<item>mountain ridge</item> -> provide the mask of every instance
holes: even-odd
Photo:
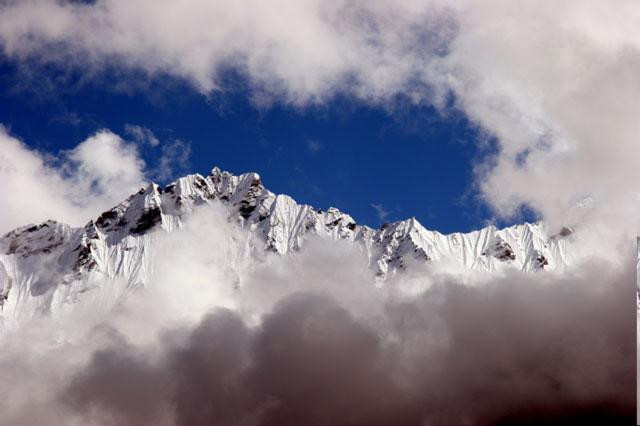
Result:
[[[78,303],[93,287],[86,283],[118,279],[120,287],[107,289],[117,299],[133,289],[147,285],[151,276],[154,236],[159,231],[171,233],[182,228],[189,217],[203,205],[219,205],[227,212],[228,220],[247,231],[249,237],[238,250],[238,257],[245,259],[260,256],[260,250],[284,255],[301,250],[306,240],[312,236],[350,242],[365,252],[375,279],[382,280],[411,268],[411,264],[452,263],[461,268],[488,272],[509,269],[531,272],[546,270],[563,270],[571,260],[567,245],[574,230],[567,228],[550,236],[543,223],[526,223],[501,229],[491,226],[467,233],[444,234],[426,229],[414,218],[384,224],[378,230],[358,223],[349,215],[333,207],[324,210],[298,203],[287,195],[273,193],[266,188],[257,172],[234,175],[215,167],[209,175],[192,174],[180,178],[164,187],[152,183],[87,223],[84,227],[75,228],[52,220],[17,228],[0,237],[0,302],[3,308],[3,316],[34,316],[64,305]]]

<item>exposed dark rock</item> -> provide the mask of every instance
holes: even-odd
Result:
[[[60,246],[64,243],[64,236],[55,233],[47,232],[36,232],[50,227],[49,223],[43,223],[39,225],[34,225],[9,232],[3,237],[8,243],[5,247],[3,253],[8,255],[17,254],[26,257],[33,255],[50,253]]]
[[[305,230],[305,231],[309,231],[311,229],[315,228],[316,224],[316,220],[314,216],[310,216],[308,217],[307,217],[304,224]]]
[[[260,187],[262,186],[261,179],[258,177],[253,179],[250,185],[252,187]]]
[[[208,189],[205,179],[199,176],[197,176],[194,180],[194,186],[199,189],[202,190]]]
[[[504,261],[512,261],[516,259],[515,253],[510,245],[505,241],[498,237],[486,250],[481,253],[482,255],[487,256],[491,255],[499,260]]]
[[[255,178],[251,183],[249,188],[244,197],[238,204],[237,202],[239,214],[246,219],[250,216],[257,206],[257,201],[262,192],[263,188],[260,182],[260,178]]]
[[[10,242],[9,247],[6,254],[14,254],[17,250],[19,248],[19,244],[17,240],[16,241],[15,239]]]
[[[118,212],[112,209],[112,210],[107,211],[102,213],[98,218],[95,223],[98,227],[105,227],[111,224],[111,221],[118,218]]]
[[[250,204],[244,201],[240,203],[239,211],[240,215],[244,218],[247,219],[256,208],[256,204]]]
[[[536,261],[538,265],[538,267],[543,268],[549,264],[547,258],[540,254],[536,257]]]
[[[331,222],[326,224],[325,226],[329,228],[332,228],[339,224],[341,220],[340,218],[337,219]]]
[[[143,213],[140,217],[135,225],[130,231],[134,234],[143,234],[157,225],[162,220],[161,215],[161,211],[159,207],[150,207],[152,208],[145,209]]]
[[[74,250],[78,250],[78,256],[75,264],[74,269],[78,271],[81,270],[90,270],[94,269],[97,265],[92,255],[91,249],[89,245],[82,244]]]
[[[32,255],[36,255],[42,253],[46,254],[50,253],[56,248],[62,245],[63,241],[61,240],[47,246],[32,250],[28,250],[27,246],[25,249],[26,249],[24,253],[23,252],[23,257],[26,257]]]
[[[430,257],[423,248],[418,248],[414,249],[414,256],[417,260],[418,259],[426,261],[431,261],[431,259]]]

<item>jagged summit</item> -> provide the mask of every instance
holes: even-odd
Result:
[[[465,269],[489,271],[511,268],[527,271],[564,268],[568,262],[566,244],[573,231],[568,229],[549,237],[543,224],[524,224],[501,229],[490,226],[474,232],[445,235],[425,228],[414,218],[385,224],[379,229],[358,225],[351,216],[332,207],[325,211],[296,202],[287,195],[273,193],[265,187],[257,173],[234,175],[215,166],[207,177],[197,174],[187,175],[164,187],[152,183],[87,223],[84,227],[75,228],[53,221],[18,228],[0,237],[0,291],[3,314],[27,316],[44,311],[54,311],[68,304],[78,303],[87,298],[84,293],[95,293],[96,282],[113,281],[109,294],[116,299],[130,290],[147,284],[153,267],[153,250],[156,233],[180,231],[188,217],[201,206],[217,203],[227,211],[230,220],[246,230],[249,238],[238,251],[243,258],[259,257],[266,251],[282,255],[302,249],[308,236],[347,241],[366,253],[374,275],[381,280],[417,264],[446,263]]]

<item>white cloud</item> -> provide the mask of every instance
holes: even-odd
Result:
[[[638,135],[640,131],[639,113],[640,83],[636,77],[640,71],[640,7],[637,2],[619,1],[611,3],[575,1],[555,2],[526,2],[490,1],[476,7],[466,7],[459,17],[461,30],[452,45],[450,54],[437,63],[443,85],[453,88],[464,111],[498,138],[501,150],[492,164],[484,164],[479,169],[480,188],[489,202],[502,214],[510,214],[521,203],[527,203],[542,212],[545,219],[557,225],[569,222],[586,222],[585,227],[599,228],[607,240],[620,233],[624,239],[640,229],[640,204],[635,196],[640,179]],[[596,200],[589,209],[575,207],[587,196]]]
[[[153,147],[159,146],[160,142],[153,132],[149,129],[145,127],[137,125],[129,124],[125,124],[125,132],[133,138],[137,143],[142,144],[147,144]]]
[[[157,163],[152,169],[148,170],[148,175],[152,178],[162,182],[172,179],[177,177],[175,173],[189,173],[188,168],[190,164],[191,146],[189,142],[177,139],[172,139],[164,142],[161,147],[161,152]],[[160,147],[161,142],[151,129],[139,125],[125,124],[125,132],[142,148],[146,145],[154,148]]]
[[[190,172],[188,169],[190,163],[191,147],[190,143],[177,139],[166,142],[162,145],[162,152],[157,166],[151,173],[152,177],[161,181],[166,181],[176,177],[176,172],[186,173]]]
[[[29,148],[20,141],[8,134],[4,127],[0,127],[0,182],[2,182],[2,197],[0,197],[0,233],[6,232],[16,227],[49,219],[57,220],[77,226],[82,225],[91,218],[118,203],[145,184],[144,172],[144,162],[138,158],[135,148],[113,133],[105,130],[100,131],[79,144],[73,150],[61,153],[54,159],[45,157],[42,153]]]
[[[3,195],[0,199],[0,235],[16,227],[52,219],[75,226],[79,226],[122,201],[128,196],[147,184],[148,179],[165,181],[175,178],[176,173],[188,173],[191,148],[189,143],[181,140],[170,140],[161,144],[149,129],[140,126],[128,125],[127,130],[135,142],[126,141],[116,134],[106,129],[100,130],[80,143],[75,148],[55,154],[39,152],[28,147],[25,143],[10,135],[6,129],[0,125],[0,181],[2,181]],[[148,168],[140,155],[139,148],[143,148],[145,143],[160,150],[159,159]]]
[[[99,1],[91,5],[47,0],[32,0],[25,2],[11,2],[0,10],[0,39],[7,54],[17,57],[37,55],[38,59],[81,63],[84,68],[118,61],[123,65],[136,67],[152,73],[168,72],[188,79],[204,92],[219,88],[225,68],[236,66],[247,73],[254,87],[265,94],[282,96],[294,103],[321,101],[333,92],[350,86],[353,79],[359,95],[369,98],[387,96],[402,89],[415,73],[414,66],[422,63],[451,36],[449,16],[432,2],[297,1],[287,0],[266,3],[256,0],[231,4],[199,0],[178,4],[145,0],[132,3],[124,0]]]
[[[88,186],[85,190],[114,201],[123,196],[123,191],[132,192],[143,184],[144,180],[143,172],[145,164],[139,157],[134,146],[125,142],[117,135],[107,130],[102,130],[85,140],[66,154],[69,161],[68,166],[72,169],[73,177],[76,184]]]
[[[382,204],[374,204],[376,203],[370,205],[374,209],[379,220],[383,220],[389,215],[389,211],[386,210]]]
[[[0,365],[4,380],[0,381],[0,420],[5,424],[46,424],[59,425],[104,424],[194,425],[209,424],[352,424],[492,424],[522,420],[534,423],[554,415],[602,415],[606,418],[634,414],[635,358],[633,331],[633,307],[621,309],[628,301],[634,272],[631,253],[612,264],[595,257],[564,272],[446,275],[428,265],[419,276],[423,288],[406,293],[418,276],[396,275],[387,285],[376,288],[366,255],[345,241],[310,240],[294,257],[264,253],[261,262],[237,262],[248,237],[213,206],[195,213],[181,232],[152,234],[155,259],[148,284],[103,318],[85,311],[79,316],[49,318],[42,322],[27,323],[16,333],[3,335]]]
[[[483,196],[501,216],[512,214],[523,202],[532,206],[553,224],[586,222],[584,228],[597,229],[610,241],[640,230],[637,190],[640,174],[637,160],[640,156],[638,109],[640,62],[640,6],[633,0],[607,2],[568,0],[564,2],[492,0],[484,2],[461,0],[450,2],[419,0],[393,1],[249,1],[232,3],[196,0],[186,3],[114,0],[84,4],[44,0],[6,2],[0,9],[0,42],[6,54],[13,58],[77,65],[87,72],[114,63],[156,74],[168,73],[186,79],[205,94],[221,88],[225,70],[234,67],[247,77],[256,102],[284,101],[299,106],[323,102],[338,92],[382,105],[399,93],[414,101],[442,105],[450,92],[455,94],[458,107],[490,134],[498,138],[500,151],[494,158],[477,166],[477,182]],[[596,201],[591,209],[574,208],[587,195]]]

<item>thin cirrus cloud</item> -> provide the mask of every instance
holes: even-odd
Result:
[[[323,149],[324,149],[324,145],[320,142],[315,140],[307,139],[306,143],[309,150],[309,151],[313,153],[317,153]]]
[[[176,173],[187,173],[190,162],[191,154],[191,146],[189,142],[177,139],[164,142],[161,149],[161,154],[157,165],[151,176],[153,178],[163,182],[176,177]]]
[[[389,214],[389,211],[385,209],[383,205],[374,203],[375,204],[371,204],[371,207],[374,209],[379,220],[385,220]]]
[[[157,165],[148,175],[153,179],[163,182],[176,177],[176,173],[187,173],[190,162],[191,150],[191,145],[188,141],[184,141],[179,139],[171,139],[165,141],[160,148],[160,154]],[[140,147],[148,146],[152,148],[160,147],[161,143],[159,139],[150,128],[133,124],[125,124],[125,133],[132,138],[135,143]]]
[[[476,184],[483,197],[500,216],[515,215],[524,204],[533,208],[554,226],[581,223],[611,240],[639,231],[638,194],[633,183],[640,181],[640,154],[638,113],[640,58],[640,9],[634,1],[618,0],[613,8],[609,3],[574,0],[555,2],[493,0],[481,3],[470,1],[443,2],[422,0],[393,2],[343,1],[213,2],[196,0],[186,3],[114,0],[85,3],[46,0],[6,1],[0,8],[0,43],[6,56],[14,59],[74,66],[93,73],[113,64],[154,74],[169,74],[185,79],[204,94],[224,89],[224,70],[236,69],[246,77],[255,103],[283,102],[300,106],[323,103],[338,93],[382,106],[398,96],[443,107],[454,96],[454,104],[498,142],[498,154],[475,166]],[[588,209],[579,207],[587,197],[595,201]]]
[[[125,132],[133,138],[137,143],[142,144],[147,144],[153,147],[159,146],[160,142],[151,129],[145,128],[147,127],[131,124],[125,124]]]

